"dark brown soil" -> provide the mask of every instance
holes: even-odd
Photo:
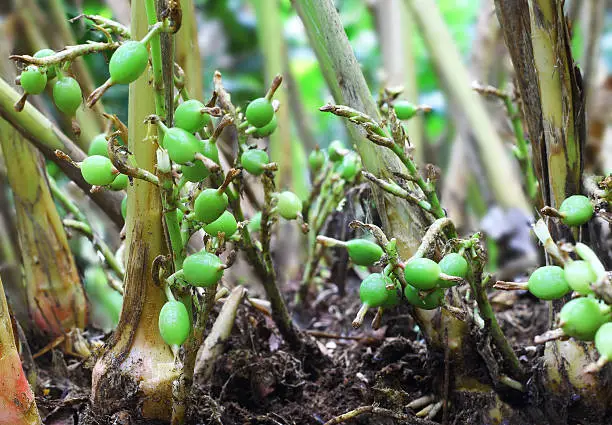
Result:
[[[445,367],[444,360],[429,353],[410,316],[408,307],[400,307],[383,318],[382,327],[374,332],[368,322],[360,330],[353,330],[350,323],[359,306],[357,296],[338,297],[330,288],[324,288],[310,310],[298,311],[295,318],[332,360],[324,370],[313,370],[312,359],[299,357],[289,352],[278,335],[270,318],[246,305],[240,307],[232,336],[226,345],[226,351],[216,362],[212,382],[196,382],[189,410],[190,424],[322,424],[336,416],[360,406],[374,405],[408,415],[409,421],[378,415],[365,414],[347,423],[353,424],[431,424],[435,422],[416,418],[413,411],[405,407],[412,400],[431,393],[440,398],[435,389]],[[39,376],[45,394],[38,399],[39,405],[46,414],[45,423],[51,425],[86,424],[154,424],[152,421],[138,421],[134,412],[120,412],[110,418],[95,417],[89,413],[88,401],[90,376],[89,365],[64,358],[57,350],[41,358]],[[525,347],[519,353],[524,363],[530,363],[542,349],[532,347],[533,337],[546,329],[547,307],[524,294],[513,294],[493,296],[492,301],[503,329],[513,345]],[[487,424],[480,411],[485,400],[474,394],[450,393],[445,408],[435,417],[437,424],[447,418],[447,424]],[[526,398],[506,396],[507,403],[529,408]],[[357,279],[349,279],[348,293],[355,293]],[[547,423],[528,421],[520,425]]]

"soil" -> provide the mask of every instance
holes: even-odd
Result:
[[[407,404],[420,397],[436,393],[440,377],[445,368],[444,359],[430,354],[410,315],[410,307],[404,306],[385,313],[379,330],[373,330],[367,321],[361,329],[353,330],[351,321],[359,307],[357,296],[337,296],[334,285],[321,290],[309,309],[295,312],[295,320],[331,360],[322,370],[313,369],[311,359],[290,352],[283,343],[270,318],[245,304],[240,307],[231,338],[226,344],[225,353],[216,360],[212,382],[196,382],[189,410],[189,424],[322,424],[336,416],[361,406],[375,406],[408,416],[402,419],[376,414],[364,414],[346,423],[353,424],[432,424],[436,423],[469,424],[485,423],[480,418],[479,401],[462,394],[451,393],[435,418],[435,422],[417,418]],[[44,393],[37,399],[47,425],[154,424],[152,421],[138,421],[136,412],[121,411],[109,418],[96,417],[90,412],[89,403],[91,364],[78,361],[55,350],[37,359],[40,386],[37,393]],[[533,336],[546,331],[548,308],[524,293],[498,293],[492,298],[501,326],[513,345],[525,347],[519,354],[527,366],[542,351],[532,346]],[[357,294],[358,277],[349,275],[346,293]]]

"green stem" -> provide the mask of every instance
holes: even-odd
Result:
[[[270,247],[271,237],[271,231],[270,220],[272,204],[272,195],[274,191],[274,179],[272,173],[265,172],[262,179],[264,190],[264,204],[262,209],[261,226],[261,232],[262,256],[267,269],[270,275],[275,275],[275,272],[271,257]]]
[[[512,126],[516,141],[517,155],[522,171],[525,176],[525,182],[528,196],[532,201],[536,199],[537,195],[538,185],[533,166],[526,139],[525,139],[520,116],[511,99],[508,95],[503,98],[507,113],[511,120]]]
[[[173,384],[180,373],[170,366],[174,361],[174,354],[160,335],[156,318],[166,301],[166,295],[151,274],[152,265],[156,258],[168,255],[167,242],[164,237],[163,224],[163,211],[159,186],[140,180],[135,180],[133,185],[128,187],[128,198],[126,226],[126,249],[127,255],[124,288],[123,308],[117,328],[107,343],[92,372],[92,405],[101,414],[108,414],[135,405],[139,405],[139,414],[145,419],[167,421],[171,419],[172,392]],[[145,118],[155,113],[155,96],[146,76],[142,75],[129,86],[128,127],[128,148],[140,168],[153,172],[157,166],[156,155],[156,144],[150,141],[151,132],[156,133],[143,124]],[[131,33],[136,40],[147,33],[149,27],[143,1],[133,1],[131,8]],[[118,379],[126,385],[116,386]],[[128,389],[136,387],[140,390],[135,392]],[[152,2],[147,0],[147,5],[152,6]]]
[[[469,279],[469,283],[477,303],[480,314],[485,323],[485,328],[490,334],[497,348],[500,352],[503,359],[504,363],[508,370],[516,379],[523,380],[525,373],[516,354],[509,343],[500,327],[488,298],[486,288],[487,278],[477,283],[475,278]]]
[[[155,100],[156,114],[160,117],[166,117],[164,94],[162,61],[160,37],[158,33],[151,37],[150,42],[151,61],[153,70],[153,85],[155,96]],[[145,6],[148,24],[152,26],[158,23],[155,0],[145,0]]]
[[[416,165],[410,156],[405,153],[403,147],[396,143],[395,143],[391,149],[406,167],[416,183],[426,196],[431,206],[430,212],[438,219],[446,216],[446,214],[442,208],[434,186],[430,183],[425,182],[425,181],[418,171]]]
[[[370,116],[375,120],[379,118],[378,109],[356,59],[333,1],[329,0],[292,0],[293,5],[303,23],[311,45],[317,56],[320,68],[336,103],[347,105]],[[390,196],[375,186],[373,189],[376,205],[386,231],[396,236],[403,254],[409,256],[418,246],[422,234],[429,223],[429,219],[423,215],[421,209],[396,198],[390,202]],[[357,126],[347,122],[349,137],[356,145],[366,170],[380,178],[391,180],[394,172],[406,173],[404,167],[392,153],[368,141]]]
[[[256,17],[257,33],[260,47],[264,57],[265,83],[269,85],[279,73],[284,72],[284,58],[286,47],[279,1],[268,1],[255,0],[251,2],[254,6]],[[293,188],[291,171],[292,145],[291,125],[287,92],[283,87],[276,91],[275,97],[280,103],[280,107],[276,114],[278,121],[278,128],[270,137],[270,152],[271,160],[279,164],[279,172],[277,176],[277,182],[280,187]]]
[[[158,35],[162,32],[164,31],[164,23],[162,22],[156,22],[155,24],[151,26],[150,30],[148,32],[140,41],[140,43],[146,44],[150,42],[152,38]],[[161,51],[160,53],[160,58],[161,56]]]
[[[172,292],[171,287],[170,285],[166,283],[164,286],[164,292],[168,301],[176,301],[176,299],[173,293]]]
[[[87,237],[93,245],[95,249],[101,253],[109,267],[114,271],[117,276],[122,280],[124,279],[124,271],[122,266],[118,261],[109,247],[100,237],[95,235],[90,225],[84,221],[68,219],[64,219],[63,222],[64,226],[78,231]]]
[[[76,204],[69,198],[67,194],[58,187],[56,180],[52,176],[47,176],[52,195],[57,200],[63,205],[65,209],[69,212],[79,221],[84,222],[88,222],[86,217],[80,210]]]
[[[426,211],[431,212],[431,204],[427,201],[423,199],[420,199],[400,186],[394,182],[389,182],[385,180],[377,178],[377,177],[366,171],[362,171],[363,176],[382,189],[391,194],[400,198],[405,199],[410,202],[420,207]]]
[[[452,101],[461,111],[464,118],[467,122],[476,142],[479,156],[483,162],[489,183],[499,204],[505,207],[518,207],[529,213],[529,203],[524,195],[519,179],[513,169],[498,133],[493,126],[491,119],[478,95],[471,89],[469,73],[461,58],[460,53],[444,20],[435,2],[427,0],[405,0],[408,9],[418,26],[434,62],[444,81]]]
[[[185,258],[185,252],[183,238],[181,232],[181,228],[178,221],[177,213],[177,209],[175,208],[169,210],[164,213],[164,217],[172,249],[174,265],[175,270],[179,270],[182,269],[182,265]]]
[[[242,239],[241,244],[245,252],[248,261],[255,270],[261,281],[272,308],[272,317],[282,336],[293,350],[300,352],[304,346],[299,330],[295,327],[277,283],[276,274],[273,267],[269,268],[268,266],[272,266],[271,261],[267,262],[260,253],[251,237],[248,227],[244,226],[241,232]],[[244,221],[244,216],[240,203],[240,199],[229,200],[235,216],[238,221]],[[262,228],[261,232],[263,238],[264,214],[262,211]],[[273,180],[268,177],[267,179],[268,184],[273,184]]]

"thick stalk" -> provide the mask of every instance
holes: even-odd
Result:
[[[542,157],[547,173],[546,184],[542,184],[542,189],[546,191],[545,196],[548,205],[554,208],[558,207],[568,194],[579,193],[581,185],[581,145],[583,138],[577,125],[580,117],[574,109],[573,102],[579,100],[574,91],[576,78],[569,48],[569,39],[563,15],[562,3],[555,0],[529,1],[529,6],[534,63],[537,72],[542,111],[544,145],[538,146],[545,149],[546,155]],[[584,130],[584,115],[582,111],[582,130]]]
[[[529,2],[525,0],[495,0],[497,14],[516,73],[516,80],[521,96],[525,119],[532,145],[533,163],[542,196],[540,207],[545,205],[558,207],[567,194],[580,192],[581,151],[584,141],[584,105],[580,94],[581,90],[571,56],[570,45],[560,2],[549,0],[538,2]]]
[[[374,119],[379,120],[377,107],[349,43],[333,1],[327,0],[291,0],[304,25],[312,47],[316,54],[322,71],[336,104],[349,106],[368,115]],[[376,204],[386,232],[393,235],[398,239],[403,255],[409,257],[417,248],[429,221],[420,209],[414,208],[405,201],[400,201],[392,195],[373,187]],[[367,140],[356,126],[347,122],[350,140],[356,144],[366,170],[376,176],[388,180],[393,180],[393,172],[405,173],[405,169],[395,155],[390,151]]]
[[[581,83],[571,55],[569,35],[562,8],[562,2],[554,0],[496,0],[496,10],[513,63],[524,107],[525,118],[533,144],[534,164],[545,204],[557,208],[566,196],[581,192],[581,150],[584,145],[584,107]],[[546,397],[544,409],[552,421],[560,424],[567,419],[567,415],[579,415],[585,421],[597,421],[609,408],[612,395],[608,389],[609,370],[599,375],[584,373],[584,366],[594,360],[594,352],[591,346],[571,340],[565,341],[552,341],[547,343],[544,358],[545,369],[540,377],[541,385],[552,393],[554,397]],[[560,239],[563,229],[553,228],[551,232],[556,239]],[[559,403],[564,403],[569,407],[559,412]],[[576,395],[580,401],[575,403]]]
[[[162,212],[159,188],[145,181],[137,180],[128,189],[127,219],[126,223],[128,255],[124,286],[124,303],[118,327],[108,343],[106,350],[93,369],[92,400],[95,410],[104,413],[111,413],[136,403],[141,407],[140,414],[147,419],[170,419],[172,398],[172,382],[178,376],[173,367],[175,359],[170,348],[161,338],[157,324],[159,312],[166,300],[163,290],[155,284],[151,275],[153,260],[159,255],[167,254],[162,223]],[[146,138],[147,129],[143,122],[145,117],[155,112],[155,96],[144,74],[130,86],[129,101],[129,150],[133,152],[139,166],[153,172],[156,160],[156,145]],[[132,2],[131,32],[137,39],[145,35],[148,26],[143,1]]]
[[[1,378],[0,383],[0,424],[23,425],[38,425],[42,423],[36,405],[34,395],[23,370],[21,360],[15,342],[11,320],[2,284],[0,280],[0,374]]]
[[[283,23],[280,14],[280,5],[278,0],[266,1],[256,0],[252,2],[256,13],[258,41],[264,57],[265,83],[268,87],[278,73],[285,73],[284,58],[286,48],[284,40]],[[277,183],[281,188],[292,187],[292,172],[291,160],[292,156],[291,129],[287,91],[282,85],[275,93],[275,99],[279,101],[281,106],[277,112],[278,128],[269,138],[271,159],[279,165],[279,171],[277,175]]]
[[[458,229],[464,228],[468,220],[468,206],[473,208],[478,202],[473,202],[483,198],[483,193],[490,192],[486,179],[473,176],[483,176],[483,165],[475,153],[473,138],[463,129],[467,126],[461,126],[452,143],[449,158],[449,163],[443,176],[442,197],[442,202],[449,214]],[[491,20],[492,0],[485,0],[481,3],[480,10],[475,28],[475,33],[469,60],[469,66],[470,76],[477,81],[490,82],[495,74],[495,65],[499,63],[496,52],[500,44],[500,36],[499,24]],[[470,186],[474,187],[474,192],[479,195],[475,198],[468,193]],[[477,217],[484,216],[485,211]],[[467,162],[470,166],[466,167]],[[476,183],[479,187],[474,186]]]
[[[385,82],[387,87],[403,86],[404,90],[401,96],[402,99],[406,99],[415,104],[419,104],[416,70],[412,49],[412,34],[415,29],[415,25],[402,0],[387,0],[377,2],[376,18],[377,28],[385,73]],[[417,164],[423,164],[423,150],[422,142],[423,120],[418,114],[406,123],[407,134],[414,149],[414,159]]]
[[[27,101],[22,112],[17,112],[13,107],[14,103],[22,96],[3,79],[0,79],[0,115],[22,134],[27,140],[35,146],[49,159],[55,162],[69,178],[75,182],[109,217],[118,227],[122,226],[124,221],[121,213],[120,206],[123,196],[117,192],[103,191],[90,192],[91,186],[82,177],[80,170],[55,155],[55,150],[60,150],[66,153],[75,161],[82,161],[87,155],[77,146],[37,109]]]
[[[405,1],[421,32],[453,103],[457,104],[457,110],[462,112],[467,123],[475,138],[478,154],[484,165],[487,178],[497,201],[502,207],[517,207],[529,212],[530,208],[521,186],[519,177],[514,170],[508,154],[485,109],[480,98],[471,88],[471,80],[454,41],[435,3],[427,0],[405,0]]]
[[[591,98],[597,85],[597,69],[599,65],[601,36],[604,28],[604,22],[606,14],[606,0],[592,0],[584,3],[586,9],[584,12],[585,17],[583,26],[585,34],[585,48],[580,62],[583,70],[583,80],[585,89],[585,93],[584,97],[588,106],[592,106],[593,102]],[[587,106],[587,110],[592,109]]]
[[[182,9],[183,17],[180,31],[178,31],[175,37],[175,59],[179,66],[183,69],[185,76],[185,88],[192,98],[199,99],[203,96],[202,71],[202,61],[198,41],[198,33],[195,6],[193,0],[181,0],[180,4]]]
[[[12,190],[15,204],[22,262],[25,278],[28,306],[35,328],[50,337],[58,337],[74,328],[83,329],[86,323],[87,313],[85,296],[63,226],[47,184],[44,164],[36,151],[23,137],[20,133],[4,120],[0,120],[0,142],[6,161],[7,173]]]

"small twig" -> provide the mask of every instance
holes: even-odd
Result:
[[[526,282],[513,282],[501,281],[497,281],[493,286],[493,288],[501,290],[512,290],[510,291],[519,290],[527,290],[528,288],[528,283]]]
[[[493,96],[505,101],[506,99],[511,97],[510,94],[498,88],[491,85],[484,85],[476,81],[472,82],[472,89],[478,93],[484,95]]]
[[[566,336],[562,329],[558,328],[559,329],[553,329],[535,337],[534,340],[535,344],[541,344],[550,341],[558,339],[560,339]]]
[[[42,66],[47,66],[57,64],[68,61],[72,61],[81,56],[108,50],[113,50],[119,47],[121,43],[104,43],[95,42],[86,44],[73,46],[68,46],[63,50],[52,55],[39,58],[27,55],[12,55],[8,58],[15,61],[17,61]]]
[[[371,224],[362,222],[358,220],[353,220],[349,225],[353,230],[358,228],[362,230],[362,231],[366,231],[372,234],[376,238],[377,242],[380,246],[385,247],[390,242],[382,230],[378,226]]]
[[[274,77],[274,78],[265,96],[266,99],[271,100],[278,89],[282,83],[282,75],[278,74]]]
[[[113,166],[123,174],[128,176],[146,181],[158,186],[160,185],[159,177],[145,169],[133,166],[128,163],[127,155],[123,154],[123,148],[113,137],[109,142],[109,149],[108,147],[109,158],[113,164]]]
[[[561,219],[565,218],[565,216],[560,212],[556,209],[549,206],[544,206],[540,211],[541,214],[545,216],[553,217]]]
[[[352,322],[352,326],[356,329],[360,327],[363,323],[364,318],[369,308],[370,307],[366,304],[362,304],[355,317]]]
[[[426,200],[420,199],[416,196],[412,194],[394,182],[390,182],[386,180],[378,178],[372,174],[364,170],[363,169],[362,175],[382,189],[387,192],[391,194],[400,198],[405,199],[410,202],[419,206],[425,210],[429,212],[431,209],[431,205]]]
[[[219,71],[215,71],[213,78],[214,90],[213,96],[216,97],[217,102],[223,110],[233,116],[236,114],[236,109],[231,101],[231,97],[228,93],[223,86],[222,75]],[[213,106],[209,104],[208,106]]]
[[[104,28],[108,30],[112,33],[115,33],[126,39],[130,39],[131,37],[130,30],[125,26],[117,22],[99,15],[81,14],[69,20],[72,23],[79,19],[86,18],[90,20],[100,27]]]
[[[431,423],[428,421],[420,422],[417,418],[401,413],[395,412],[391,410],[382,408],[373,405],[371,406],[362,406],[338,416],[324,423],[324,425],[334,425],[342,423],[367,413],[375,415],[386,416],[402,421],[411,421],[414,423]]]
[[[194,371],[194,376],[200,375],[204,381],[208,381],[213,370],[214,362],[223,349],[223,344],[229,336],[233,327],[238,307],[246,293],[246,288],[239,286],[232,291],[230,296],[225,302],[210,332],[206,338],[196,359]]]
[[[412,258],[417,258],[425,256],[435,245],[437,241],[437,237],[442,234],[447,227],[448,231],[444,233],[450,237],[456,237],[456,231],[453,222],[448,218],[444,217],[436,220],[428,229],[423,237],[420,245]]]

